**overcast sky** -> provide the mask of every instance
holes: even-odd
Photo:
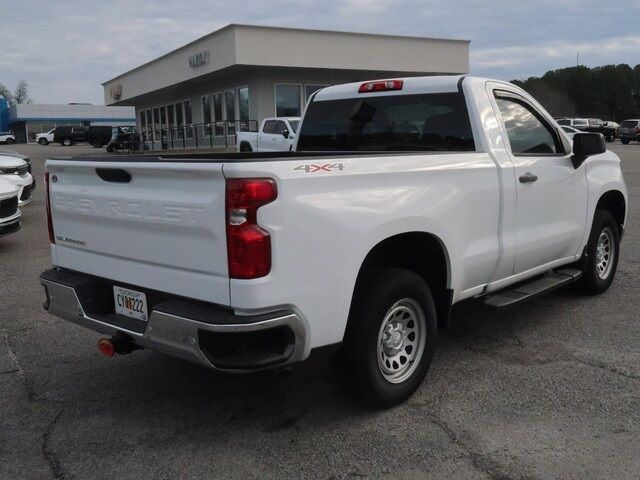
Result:
[[[243,1],[191,0],[187,1],[87,0],[0,0],[0,82],[13,89],[21,78],[30,84],[30,95],[35,103],[103,102],[102,82],[230,23],[238,23],[466,39],[471,40],[471,73],[509,80],[543,74],[546,70],[576,65],[576,52],[580,51],[580,63],[589,66],[623,63],[640,64],[640,0],[494,0],[490,1],[426,0],[283,0]]]

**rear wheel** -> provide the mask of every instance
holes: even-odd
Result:
[[[619,255],[619,232],[617,224],[612,215],[606,210],[596,210],[594,220],[587,247],[587,257],[583,270],[583,274],[578,284],[581,290],[589,294],[598,294],[609,288],[615,276]]]
[[[103,147],[104,143],[102,138],[100,137],[94,137],[91,141],[91,145],[95,148],[99,148]]]
[[[48,145],[49,142],[48,141],[46,138],[40,138],[39,141],[38,141],[40,145],[44,146]]]
[[[14,139],[12,138],[7,138],[6,140],[6,144],[12,144],[14,143]]]
[[[65,138],[61,141],[61,145],[66,146],[71,146],[72,144],[72,142],[70,138]]]
[[[621,138],[621,143],[625,145],[629,144],[630,143],[630,139],[628,138]]]
[[[382,268],[368,272],[356,290],[343,346],[345,366],[356,394],[365,402],[377,406],[388,407],[403,402],[419,387],[429,368],[434,350],[436,330],[436,316],[434,304],[428,285],[421,277],[410,271],[396,268]]]

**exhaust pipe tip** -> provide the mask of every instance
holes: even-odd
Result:
[[[106,356],[110,357],[114,356],[115,352],[115,347],[111,339],[103,338],[98,341],[98,347],[101,353]]]
[[[98,347],[101,353],[110,358],[116,354],[127,354],[132,352],[141,348],[129,337],[122,333],[117,333],[110,338],[103,338],[98,341]]]

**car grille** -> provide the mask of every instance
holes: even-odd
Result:
[[[18,205],[18,200],[17,196],[0,201],[0,219],[10,217],[14,215],[17,211]]]
[[[29,169],[29,165],[22,165],[24,166],[14,167],[8,167],[0,169],[1,172],[5,174],[11,174],[24,175],[28,173],[30,168]]]
[[[25,201],[30,199],[31,197],[31,186],[25,186],[22,191],[20,198],[21,201]]]

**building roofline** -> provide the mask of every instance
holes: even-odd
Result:
[[[470,44],[471,40],[440,37],[428,37],[403,35],[345,31],[326,29],[306,29],[302,28],[246,24],[232,23],[198,38],[188,43],[178,47],[158,57],[122,73],[100,84],[103,86],[136,71],[140,70],[148,66],[196,44],[201,41],[206,40],[226,30],[238,28],[246,28],[272,30],[278,30],[304,32],[338,34],[358,36],[386,38],[425,40],[440,41]]]

